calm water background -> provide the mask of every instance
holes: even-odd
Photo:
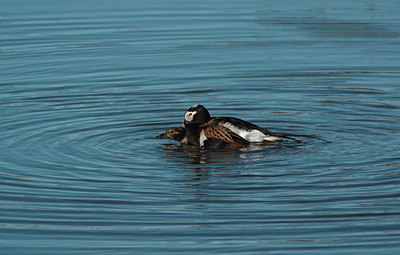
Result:
[[[43,1],[18,1],[0,1],[0,254],[397,254],[400,250],[400,1],[261,1]],[[302,143],[285,142],[268,146],[256,146],[233,152],[212,152],[181,149],[175,141],[153,139],[168,127],[180,125],[185,110],[195,103],[203,103],[213,115],[228,115],[248,120],[273,131],[315,134],[333,143],[307,139]]]

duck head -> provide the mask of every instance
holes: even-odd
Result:
[[[189,108],[185,113],[185,117],[184,124],[185,126],[193,124],[201,124],[209,121],[210,119],[210,115],[208,111],[203,105],[197,104]]]
[[[163,133],[157,136],[156,137],[156,138],[161,139],[169,139],[179,141],[183,140],[185,136],[185,129],[181,127],[172,127],[174,128],[169,128]]]

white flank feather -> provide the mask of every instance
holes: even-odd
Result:
[[[237,127],[227,122],[223,124],[223,126],[229,129],[237,134],[249,142],[253,142],[272,141],[276,141],[281,139],[279,137],[267,135],[258,130],[244,130]]]
[[[204,134],[201,134],[200,136],[199,143],[200,141],[200,146],[203,147],[204,146],[204,142],[208,139],[207,138]]]

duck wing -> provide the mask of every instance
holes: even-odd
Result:
[[[244,139],[240,136],[227,128],[223,127],[208,127],[204,129],[203,129],[201,133],[202,134],[203,134],[208,138],[220,139],[228,143],[235,143],[248,144],[248,141]]]
[[[264,133],[264,132],[267,134],[270,132],[266,129],[249,122],[238,118],[232,117],[216,117],[212,119],[213,122],[220,125],[225,125],[223,124],[228,123],[240,129],[245,130],[258,130]]]
[[[219,124],[214,120],[216,119],[211,119],[210,121],[199,126],[202,128],[201,135],[203,135],[208,138],[219,139],[231,144],[235,143],[240,144],[246,145],[244,144],[249,144],[249,142],[236,133],[229,129]]]
[[[225,123],[229,123],[234,126],[240,129],[245,130],[257,130],[268,136],[276,137],[280,138],[284,138],[299,141],[296,139],[292,137],[303,137],[317,139],[330,143],[327,141],[321,138],[314,135],[307,135],[297,134],[287,133],[277,132],[273,132],[267,129],[246,121],[237,118],[231,117],[216,117],[211,120],[215,123],[217,123],[220,125],[224,125]]]

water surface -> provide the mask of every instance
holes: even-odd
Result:
[[[399,150],[400,4],[396,1],[276,1],[148,1],[139,4],[128,1],[72,1],[65,3],[42,1],[1,1],[0,36],[0,242],[2,254],[349,254],[397,254],[400,249],[400,161]],[[290,141],[262,146],[256,145],[236,151],[206,151],[181,148],[175,141],[153,139],[168,127],[180,126],[185,110],[195,103],[204,104],[215,117],[225,115],[241,118],[274,131],[316,135],[330,142],[304,138],[301,143]]]

